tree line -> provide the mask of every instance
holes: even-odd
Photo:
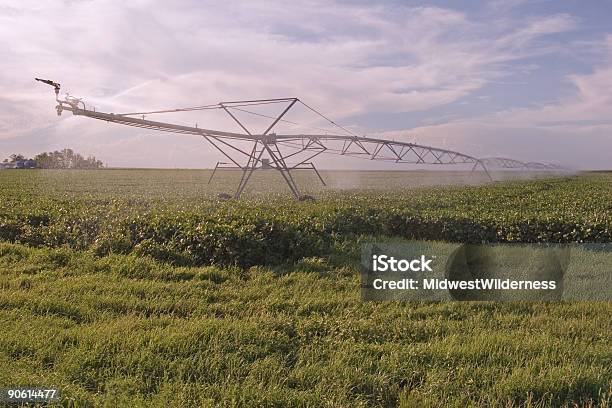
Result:
[[[104,167],[103,162],[91,155],[86,158],[70,149],[67,148],[59,151],[45,152],[38,154],[33,158],[27,158],[21,154],[13,154],[3,161],[5,163],[15,163],[27,161],[31,161],[35,162],[35,167],[45,169],[98,169]]]

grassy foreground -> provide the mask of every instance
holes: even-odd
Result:
[[[362,302],[359,296],[359,242],[369,235],[409,236],[414,226],[424,225],[417,238],[431,238],[443,233],[458,240],[478,233],[519,242],[523,239],[607,242],[612,231],[611,176],[606,174],[558,180],[533,181],[474,187],[407,189],[402,175],[369,174],[342,192],[311,187],[322,200],[312,203],[293,203],[275,189],[242,202],[219,203],[214,197],[218,189],[233,185],[235,174],[207,186],[205,173],[167,171],[32,172],[4,171],[0,177],[0,295],[0,386],[53,386],[62,390],[61,406],[188,406],[477,407],[610,407],[612,388],[611,302],[508,303]],[[273,255],[272,250],[286,251],[265,266],[259,259]],[[393,181],[381,190],[363,191],[388,179]]]
[[[407,406],[573,406],[610,406],[611,303],[370,303],[360,301],[357,266],[333,257],[304,259],[289,270],[255,267],[245,270],[210,267],[173,267],[145,258],[119,254],[97,259],[92,254],[64,249],[34,249],[12,244],[0,244],[0,323],[4,329],[0,341],[0,384],[56,386],[63,391],[63,406]]]

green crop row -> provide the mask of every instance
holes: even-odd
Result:
[[[612,174],[591,174],[584,176],[550,180],[509,182],[486,186],[429,188],[387,192],[324,192],[319,202],[303,203],[279,198],[224,202],[209,199],[200,201],[178,195],[171,197],[145,194],[135,197],[118,194],[111,189],[101,190],[82,181],[90,191],[48,191],[46,183],[34,188],[21,181],[21,188],[1,191],[3,206],[0,211],[0,240],[40,247],[69,247],[80,250],[90,250],[99,255],[111,253],[133,253],[147,255],[159,260],[182,265],[231,264],[242,266],[288,262],[326,252],[336,241],[360,235],[384,235],[420,239],[462,242],[612,242]]]

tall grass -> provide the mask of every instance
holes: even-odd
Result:
[[[303,259],[291,267],[261,268],[174,267],[143,256],[115,255],[99,258],[90,253],[65,249],[37,249],[6,243],[0,245],[0,386],[33,385],[59,388],[63,394],[61,406],[320,406],[339,407],[370,406],[452,406],[552,407],[594,406],[609,407],[611,376],[611,303],[373,303],[360,301],[357,265],[341,251],[326,257]]]

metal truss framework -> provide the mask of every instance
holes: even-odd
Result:
[[[517,160],[500,157],[489,157],[485,158],[481,158],[480,160],[484,165],[494,167],[506,169],[538,170],[557,170],[561,171],[565,170],[563,167],[557,164],[534,162],[522,162]]]
[[[250,100],[223,102],[214,105],[158,111],[119,114],[100,112],[86,107],[82,100],[69,96],[59,100],[60,84],[47,80],[39,80],[54,87],[58,104],[56,109],[59,116],[65,110],[77,115],[129,126],[160,131],[201,136],[225,157],[230,162],[218,162],[209,180],[209,184],[218,169],[236,169],[242,172],[241,179],[233,197],[239,199],[255,170],[262,169],[273,169],[279,171],[295,198],[301,200],[309,197],[302,195],[292,174],[292,170],[303,169],[313,170],[324,185],[324,181],[311,160],[323,153],[397,163],[444,165],[471,164],[473,172],[479,167],[491,179],[487,166],[492,166],[501,168],[551,170],[560,167],[541,163],[525,163],[516,160],[496,157],[481,159],[455,151],[412,143],[359,136],[337,124],[296,98],[289,98]],[[206,109],[222,109],[245,133],[228,132],[148,120],[144,117],[151,114],[200,110]],[[335,126],[348,134],[278,134],[271,132],[279,122],[294,123],[282,119],[290,109],[298,102],[328,121]],[[234,114],[235,110],[253,113],[240,108],[241,107],[275,103],[286,103],[284,110],[276,117],[261,115],[273,120],[261,134],[254,133]],[[249,148],[238,147],[247,143]]]

